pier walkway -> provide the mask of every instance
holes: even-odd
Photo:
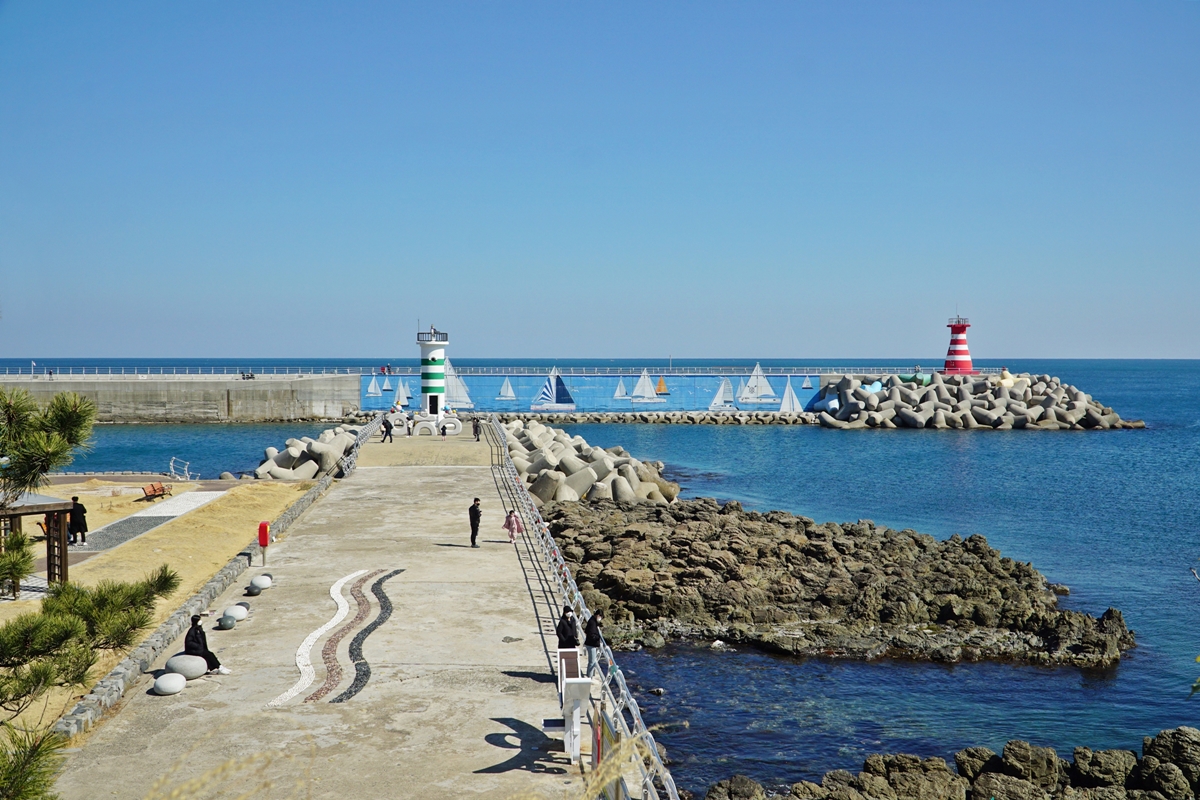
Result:
[[[64,798],[144,798],[162,775],[167,789],[198,778],[234,760],[252,758],[251,763],[194,796],[236,796],[266,782],[272,785],[254,797],[506,797],[535,792],[550,798],[571,797],[582,782],[579,771],[540,730],[541,719],[558,713],[558,700],[548,651],[554,647],[552,597],[522,540],[515,549],[500,526],[504,514],[488,463],[487,446],[464,436],[453,442],[424,441],[366,446],[358,470],[313,507],[266,555],[275,586],[250,599],[251,615],[231,631],[213,631],[215,616],[205,620],[209,643],[233,674],[196,679],[180,694],[161,698],[150,693],[152,676],[70,755],[56,787]],[[479,549],[469,549],[468,505],[480,496],[484,510]],[[242,585],[264,570],[256,568],[212,606],[218,611],[242,599]],[[445,458],[481,466],[429,466],[439,446]],[[368,466],[405,460],[425,451],[424,466]],[[297,666],[298,652],[315,667],[307,684]],[[349,608],[338,617],[334,594]]]

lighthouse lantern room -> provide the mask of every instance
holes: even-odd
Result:
[[[968,375],[974,373],[972,361],[967,342],[966,329],[970,327],[969,320],[959,315],[949,319],[948,326],[951,330],[951,338],[943,372],[950,375]]]

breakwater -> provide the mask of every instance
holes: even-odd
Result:
[[[1012,374],[1006,370],[997,375],[944,375],[940,373],[903,375],[845,375],[838,379],[823,379],[822,388],[806,409],[816,412],[823,427],[846,429],[859,428],[1010,429],[1053,430],[1116,429],[1145,427],[1141,421],[1123,421],[1117,413],[1074,386],[1050,375]]]
[[[656,412],[580,412],[496,413],[497,418],[505,423],[535,418],[544,423],[569,424],[586,424],[590,423],[629,424],[732,425],[814,425],[820,422],[816,414],[803,412],[787,413],[764,411],[735,411],[717,412],[695,411],[660,411]]]
[[[657,507],[610,503],[554,503],[542,512],[590,606],[607,610],[627,641],[660,647],[667,638],[702,638],[746,643],[789,655],[862,658],[898,657],[945,662],[1003,660],[1049,665],[1108,666],[1135,644],[1120,612],[1111,608],[1099,617],[1057,608],[1057,588],[1029,564],[1004,557],[979,534],[940,541],[912,530],[890,530],[867,520],[839,525],[781,512],[747,512],[734,500],[722,505],[702,497]]]
[[[804,800],[859,800],[865,798],[896,800],[985,800],[989,798],[1019,800],[1188,800],[1200,792],[1200,729],[1181,727],[1143,738],[1141,758],[1134,750],[1097,750],[1075,746],[1072,760],[1061,759],[1053,748],[1035,746],[1024,740],[1010,740],[999,753],[985,747],[970,747],[955,753],[953,771],[944,759],[904,754],[868,756],[858,774],[845,770],[827,771],[819,783],[799,781],[783,792],[768,794],[764,786],[744,776],[736,776],[709,787],[704,800],[765,800],[768,796]]]
[[[77,393],[96,402],[99,422],[119,423],[180,422],[194,423],[291,421],[339,419],[360,409],[360,378],[356,375],[321,375],[261,376],[249,381],[236,376],[190,375],[98,375],[49,377],[43,375],[0,376],[0,387],[27,390],[38,402],[45,403],[57,393],[67,391]]]
[[[619,446],[604,449],[590,446],[582,436],[570,436],[564,431],[546,426],[535,420],[527,422],[517,420],[505,423],[506,445],[517,473],[526,484],[534,503],[539,506],[552,501],[573,502],[586,498],[591,501],[611,500],[630,505],[642,503],[666,505],[676,500],[680,486],[662,477],[662,462],[641,462]]]

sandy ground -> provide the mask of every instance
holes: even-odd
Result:
[[[177,592],[159,602],[148,635],[189,596],[195,593],[222,567],[256,537],[258,521],[273,519],[312,486],[311,482],[272,482],[243,483],[216,500],[114,548],[100,553],[70,569],[70,581],[84,585],[94,585],[102,580],[132,581],[140,579],[164,562],[181,575],[181,585]],[[54,719],[86,693],[82,688],[55,690],[42,704],[23,715],[22,720],[38,719],[45,712],[46,719]],[[40,599],[0,603],[0,623],[21,614],[40,610]],[[91,673],[93,682],[104,675],[123,659],[124,653],[105,653]]]
[[[156,501],[146,501],[140,487],[128,483],[103,480],[94,478],[80,483],[50,484],[39,489],[38,493],[67,500],[74,496],[80,496],[80,502],[87,508],[88,529],[94,530],[135,513],[151,508]],[[179,495],[197,488],[196,483],[174,483],[173,494]],[[151,482],[164,482],[159,478]],[[34,527],[32,519],[28,523]]]
[[[357,464],[364,467],[387,466],[490,466],[490,451],[485,441],[477,443],[470,433],[469,422],[464,428],[464,432],[458,436],[448,436],[444,443],[440,437],[421,436],[415,437],[394,436],[394,442],[381,442],[378,434],[374,436],[360,448]]]
[[[337,485],[296,524],[287,540],[272,547],[267,560],[276,585],[249,601],[252,615],[229,632],[209,630],[209,643],[233,674],[199,678],[178,695],[161,698],[150,693],[151,674],[130,689],[123,703],[69,759],[55,787],[65,800],[102,797],[143,798],[157,777],[169,772],[168,787],[198,778],[234,759],[262,755],[261,774],[233,770],[216,786],[190,796],[233,797],[264,780],[272,785],[253,797],[370,798],[507,798],[532,789],[552,798],[570,797],[580,787],[580,772],[540,730],[541,720],[559,712],[547,647],[555,647],[553,598],[526,540],[511,546],[499,526],[504,513],[488,467],[365,467]],[[395,611],[362,642],[362,656],[371,672],[360,693],[335,704],[329,700],[351,687],[356,673],[347,653],[352,640],[378,617],[382,605],[367,591],[371,612],[351,628],[333,652],[345,672],[327,697],[305,700],[328,677],[321,653],[325,635],[311,649],[316,679],[276,708],[267,704],[298,682],[297,650],[307,636],[332,618],[335,607],[329,591],[334,582],[361,571],[396,573],[383,587]],[[485,498],[480,549],[469,549],[466,510],[473,495]],[[240,583],[215,602],[215,611],[243,599]],[[357,606],[346,586],[352,617]]]

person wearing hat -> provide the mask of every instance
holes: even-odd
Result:
[[[86,544],[86,534],[88,530],[86,516],[87,512],[86,507],[81,504],[77,495],[72,498],[72,506],[68,513],[68,524],[69,544]]]
[[[184,654],[203,657],[208,665],[208,673],[213,674],[229,675],[232,671],[221,664],[215,654],[208,648],[206,634],[201,624],[202,617],[194,614],[191,618],[192,626],[185,635]]]

